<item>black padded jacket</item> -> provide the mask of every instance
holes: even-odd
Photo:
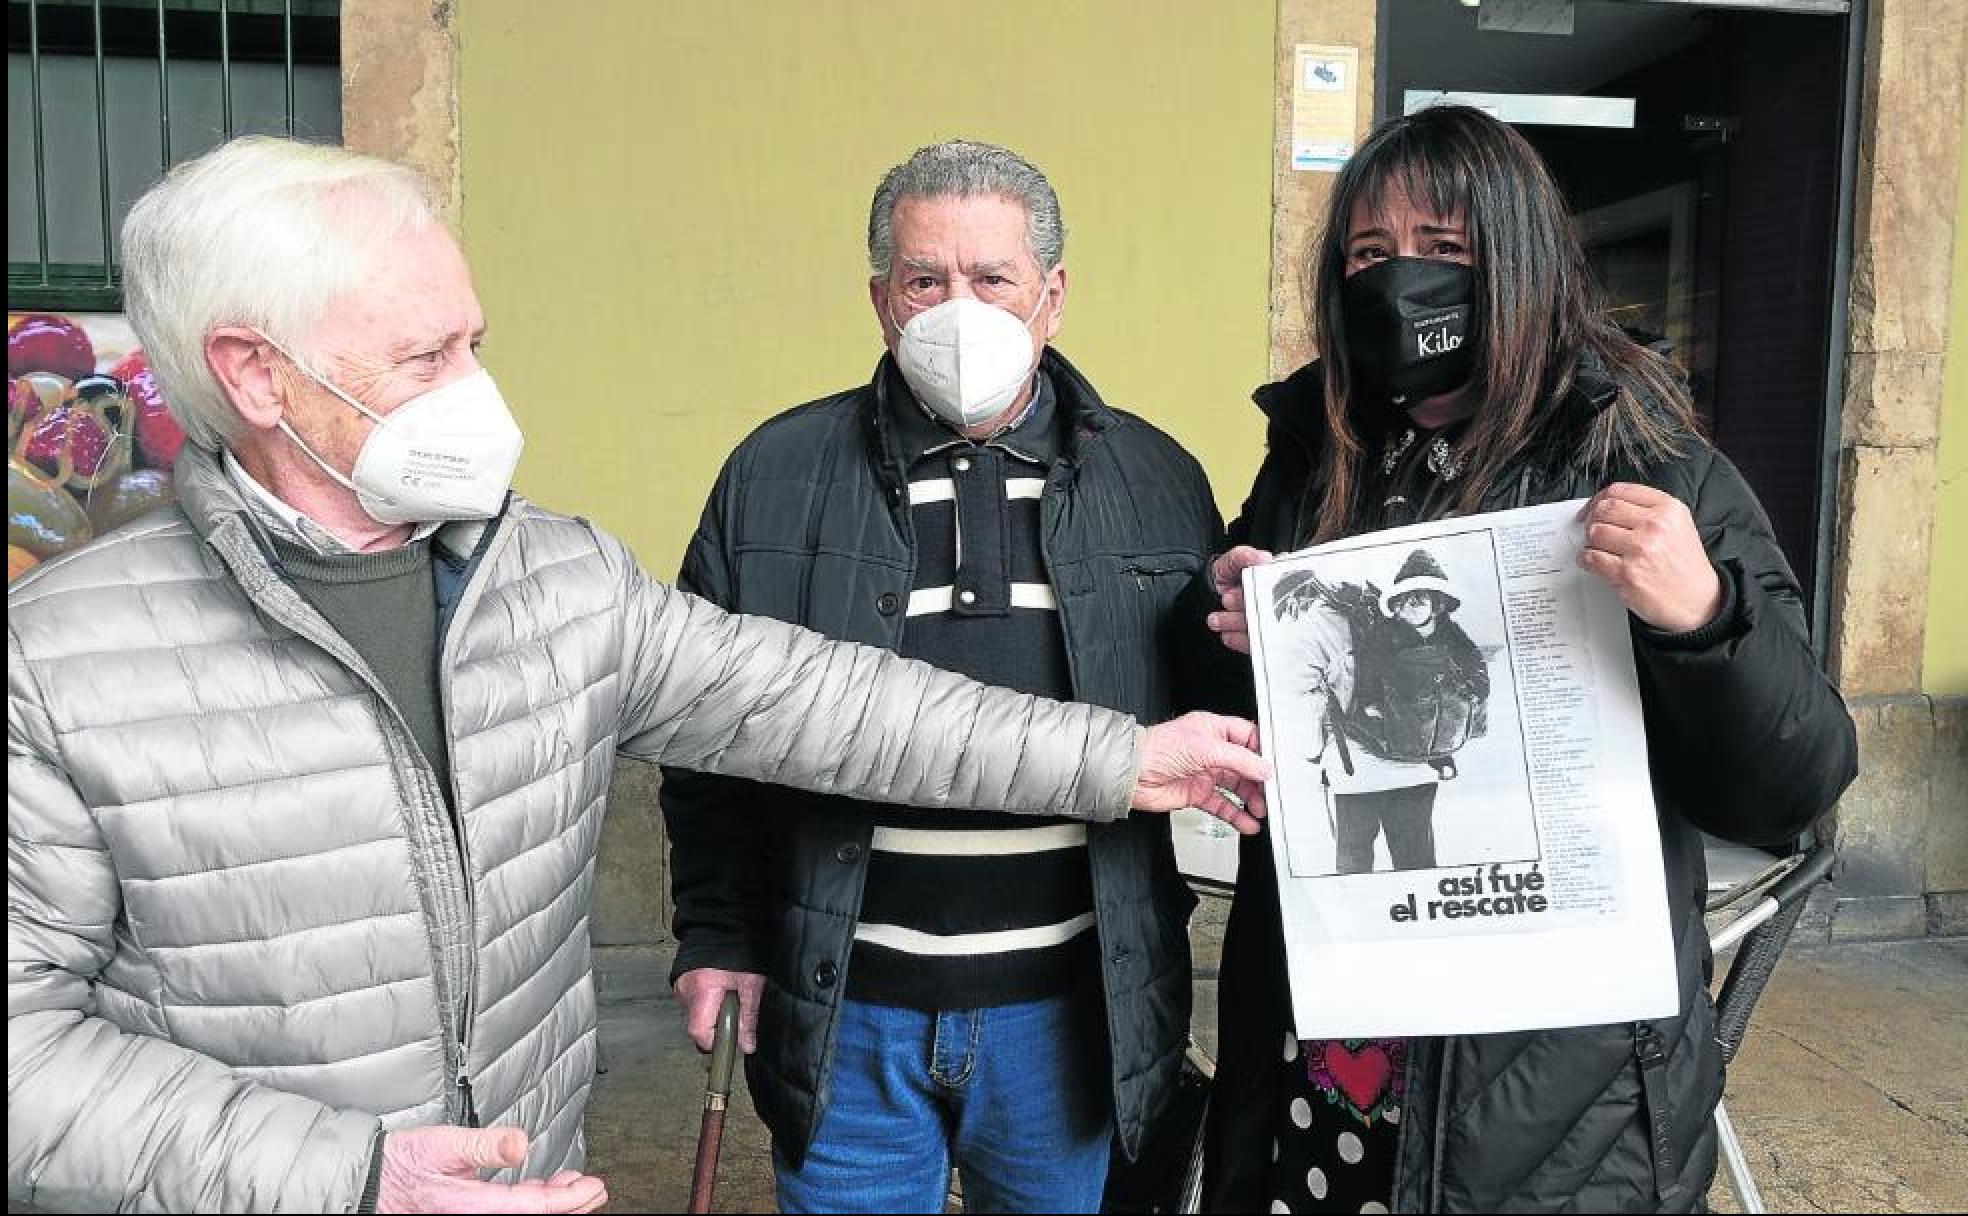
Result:
[[[1409,1053],[1393,1210],[1408,1212],[1636,1212],[1693,1210],[1704,1202],[1717,1157],[1711,1115],[1724,1083],[1709,987],[1712,962],[1701,914],[1707,878],[1700,831],[1743,844],[1789,843],[1830,806],[1857,773],[1854,724],[1810,649],[1799,588],[1755,496],[1726,458],[1692,436],[1678,459],[1602,470],[1583,469],[1572,456],[1593,416],[1612,402],[1617,388],[1597,367],[1585,364],[1561,399],[1541,458],[1520,460],[1482,505],[1489,511],[1586,497],[1616,479],[1662,488],[1687,503],[1724,584],[1726,603],[1715,621],[1690,634],[1667,636],[1635,623],[1633,632],[1677,961],[1681,1013],[1656,1022],[1417,1040]],[[1226,935],[1220,989],[1220,1053],[1207,1135],[1206,1205],[1210,1211],[1266,1211],[1279,1043],[1292,1025],[1269,836],[1243,840],[1237,896]],[[1297,547],[1324,425],[1320,372],[1316,363],[1254,395],[1269,420],[1268,452],[1229,540],[1280,551]]]
[[[765,974],[757,1053],[745,1061],[754,1104],[783,1152],[803,1158],[828,1088],[834,1032],[867,870],[873,820],[855,803],[779,788],[667,770],[660,795],[669,834],[678,949],[672,977],[702,966]],[[1040,499],[1042,539],[1076,700],[1122,710],[1148,725],[1187,710],[1197,677],[1183,666],[1215,644],[1180,607],[1222,539],[1222,523],[1201,466],[1173,440],[1140,419],[1106,405],[1070,362],[1048,349],[1041,363],[1056,390],[1065,437]],[[789,410],[761,426],[728,458],[685,557],[678,586],[732,611],[776,617],[839,638],[893,649],[900,642],[915,560],[906,478],[887,425],[890,395],[904,390],[886,356],[867,385]],[[1166,816],[1138,816],[1088,830],[1115,1119],[1120,1147],[1131,1158],[1173,1090],[1187,1040],[1192,988],[1186,924],[1195,899],[1176,870]]]

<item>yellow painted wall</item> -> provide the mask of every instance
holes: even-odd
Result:
[[[1226,506],[1235,508],[1259,459],[1263,430],[1246,394],[1266,373],[1274,0],[1016,0],[874,3],[869,0],[755,0],[733,4],[589,0],[577,5],[475,0],[458,6],[464,235],[491,327],[485,357],[529,435],[518,487],[544,505],[587,515],[629,541],[652,572],[672,574],[723,457],[750,428],[785,407],[865,381],[881,350],[866,294],[865,222],[869,197],[882,172],[922,144],[960,135],[1008,145],[1041,166],[1060,193],[1067,230],[1068,306],[1058,345],[1111,400],[1172,432],[1204,461]]]
[[[1923,661],[1923,686],[1931,695],[1968,694],[1968,106],[1964,106],[1963,150],[1957,199],[1948,341],[1945,361],[1937,504],[1932,541],[1928,614]]]

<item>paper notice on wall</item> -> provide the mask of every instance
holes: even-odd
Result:
[[[1314,1039],[1504,1032],[1669,1017],[1678,1006],[1663,870],[1627,614],[1610,587],[1575,564],[1583,540],[1576,501],[1384,531],[1319,547],[1247,570],[1245,581],[1262,738],[1275,773],[1266,790],[1297,1034]]]
[[[1349,46],[1298,44],[1295,48],[1292,121],[1292,168],[1296,171],[1337,171],[1353,151],[1358,119],[1358,48]]]

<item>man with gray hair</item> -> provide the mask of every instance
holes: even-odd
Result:
[[[678,949],[672,984],[693,1038],[705,1047],[724,994],[737,992],[752,1098],[774,1136],[779,1205],[783,1211],[940,1211],[950,1165],[961,1171],[966,1211],[1098,1211],[1112,1144],[1133,1158],[1174,1088],[1187,1036],[1191,981],[1185,921],[1195,900],[1177,873],[1166,822],[1101,825],[948,812],[926,814],[675,771],[660,793],[670,831]],[[765,614],[1034,694],[1087,701],[1158,721],[1193,703],[1184,663],[1213,652],[1185,630],[1175,604],[1221,544],[1221,526],[1201,467],[1165,434],[1108,404],[1049,343],[1059,331],[1067,292],[1059,201],[1042,172],[1009,150],[957,140],[924,148],[886,174],[875,192],[868,221],[869,295],[886,349],[868,384],[789,410],[759,427],[726,462],[685,559],[679,585],[733,611]]]
[[[1002,690],[780,623],[737,616],[644,576],[623,546],[586,522],[546,512],[508,492],[521,434],[475,353],[486,326],[463,258],[409,170],[331,148],[249,137],[179,167],[135,205],[124,230],[128,311],[190,439],[176,466],[178,502],[37,568],[8,587],[8,1196],[40,1206],[91,1211],[591,1211],[607,1198],[601,1180],[583,1174],[582,1117],[595,1072],[596,1010],[588,941],[596,846],[615,754],[853,798],[1105,821],[1198,800],[1249,830],[1263,772],[1249,723],[1200,715],[1143,730],[1124,714]]]

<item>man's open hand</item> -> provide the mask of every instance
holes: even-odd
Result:
[[[606,1187],[599,1178],[566,1169],[549,1178],[509,1184],[481,1180],[481,1171],[520,1167],[530,1145],[526,1133],[517,1127],[466,1128],[450,1126],[432,1126],[387,1133],[383,1142],[383,1161],[376,1211],[387,1213],[584,1213],[594,1211],[607,1201]]]
[[[1132,803],[1136,810],[1168,812],[1192,806],[1220,818],[1245,834],[1254,834],[1265,811],[1263,782],[1271,775],[1268,763],[1257,753],[1257,728],[1250,722],[1240,719],[1196,712],[1147,729],[1141,743],[1141,761]]]

